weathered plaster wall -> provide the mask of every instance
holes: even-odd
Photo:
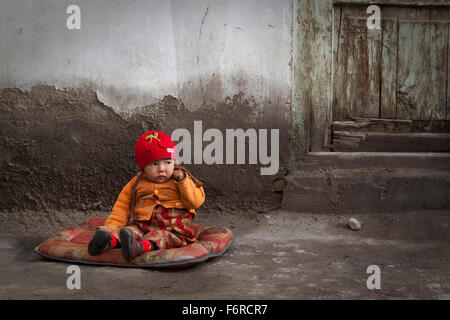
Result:
[[[260,176],[260,165],[187,165],[189,169],[206,183],[207,207],[248,207],[257,204],[262,208],[278,205],[282,195],[273,191],[276,179],[285,175],[291,155],[292,111],[292,1],[58,1],[43,0],[39,1],[1,1],[0,6],[0,150],[0,187],[4,195],[0,201],[0,210],[42,209],[80,209],[109,210],[122,187],[137,172],[133,152],[135,140],[146,130],[157,129],[170,133],[179,128],[193,129],[194,120],[202,121],[203,129],[216,128],[225,133],[226,129],[280,129],[280,170],[275,176]],[[66,29],[66,7],[75,3],[81,8],[81,30]]]
[[[290,104],[292,43],[292,1],[179,1],[138,0],[132,1],[72,1],[28,0],[10,1],[0,3],[0,36],[2,40],[0,48],[0,86],[27,89],[36,84],[47,84],[58,87],[75,87],[86,86],[97,91],[100,99],[117,111],[128,111],[135,107],[146,105],[165,95],[171,95],[181,99],[189,110],[197,110],[204,104],[216,103],[241,91],[248,93],[261,102],[267,99],[278,99],[282,103]],[[69,30],[66,26],[66,8],[71,4],[79,5],[81,12],[81,30]]]

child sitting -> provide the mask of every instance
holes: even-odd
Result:
[[[120,245],[124,259],[130,261],[136,257],[150,250],[174,248],[184,246],[196,240],[196,234],[192,227],[192,221],[196,214],[195,210],[203,204],[205,197],[202,183],[194,177],[183,167],[175,163],[177,159],[174,143],[170,136],[160,131],[151,131],[142,135],[138,140],[135,147],[135,157],[140,171],[132,180],[127,183],[119,195],[111,213],[103,225],[99,227],[88,245],[89,254],[95,256]]]

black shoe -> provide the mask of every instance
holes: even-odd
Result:
[[[132,233],[129,229],[123,227],[120,231],[120,241],[122,249],[122,252],[123,256],[126,261],[130,261],[139,255],[143,254],[143,247],[142,243],[141,243],[135,239]]]
[[[111,235],[107,230],[103,229],[98,229],[91,240],[88,245],[88,251],[89,255],[94,256],[96,256],[110,249],[111,243]]]

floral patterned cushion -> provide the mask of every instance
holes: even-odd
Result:
[[[184,247],[171,249],[150,251],[128,262],[124,259],[120,248],[112,249],[97,256],[92,256],[88,254],[88,244],[95,232],[97,226],[103,225],[106,218],[98,217],[86,219],[81,226],[69,228],[59,231],[34,249],[35,252],[47,258],[77,263],[133,267],[183,267],[199,263],[209,259],[220,255],[226,251],[231,244],[233,238],[233,234],[229,229],[220,227],[209,227],[193,225],[196,231],[197,237],[197,241]]]

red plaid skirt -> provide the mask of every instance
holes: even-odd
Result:
[[[181,247],[196,241],[196,235],[194,230],[192,227],[192,221],[195,215],[184,209],[180,209],[172,208],[168,209],[162,206],[156,206],[153,212],[151,219],[147,221],[141,221],[135,220],[124,227],[130,229],[137,240],[150,240],[160,249],[167,249]],[[120,229],[117,229],[110,232],[120,241],[119,233]]]

